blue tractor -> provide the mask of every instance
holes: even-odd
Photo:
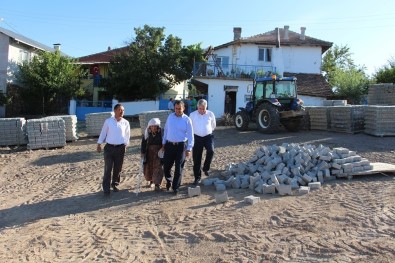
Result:
[[[290,131],[298,131],[301,125],[303,118],[306,114],[303,106],[303,101],[297,98],[297,92],[296,77],[286,77],[280,78],[275,75],[258,78],[254,80],[251,100],[247,103],[245,108],[241,107],[235,115],[235,125],[238,130],[247,130],[250,122],[256,122],[259,131],[263,133],[275,133],[283,126]]]

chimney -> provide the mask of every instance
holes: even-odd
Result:
[[[286,25],[284,27],[284,40],[289,40],[289,27],[290,26]]]
[[[59,43],[55,43],[57,44],[53,44],[54,50],[56,51],[60,51],[60,48],[61,44]]]
[[[305,40],[305,33],[306,27],[301,27],[301,33],[300,38],[301,40]]]
[[[242,28],[240,27],[234,27],[233,30],[234,36],[234,40],[240,40],[241,36],[241,34]]]
[[[107,51],[110,51],[111,49],[111,47],[109,45]]]

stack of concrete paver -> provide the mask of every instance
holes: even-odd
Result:
[[[378,136],[395,136],[395,106],[367,106],[365,114],[365,128],[364,132],[371,135]]]
[[[144,134],[144,132],[147,127],[149,121],[153,118],[159,118],[161,122],[161,127],[164,128],[168,117],[171,112],[172,111],[166,110],[161,110],[157,111],[149,111],[141,112],[139,115],[139,121],[141,130],[141,134]]]
[[[0,118],[0,146],[26,145],[27,143],[26,126],[26,120],[23,118]]]
[[[216,178],[206,178],[201,182],[205,185],[214,185],[217,191],[224,191],[228,188],[248,188],[258,193],[278,193],[281,195],[288,195],[293,194],[292,190],[300,190],[299,192],[307,193],[311,189],[318,189],[322,183],[344,177],[351,178],[354,173],[373,169],[368,160],[362,158],[353,151],[343,148],[337,148],[331,149],[322,145],[317,146],[311,145],[287,144],[285,143],[281,145],[263,146],[259,147],[249,161],[228,165],[226,174],[224,179]]]
[[[64,147],[66,144],[66,133],[65,122],[62,118],[58,117],[46,117],[44,118],[27,120],[26,125],[27,129],[28,140],[27,149],[38,149],[43,148],[47,149],[49,148]]]
[[[77,131],[77,116],[75,115],[61,115],[59,116],[55,116],[61,118],[65,121],[66,133],[66,141],[74,141],[78,140]]]
[[[110,117],[113,116],[113,112],[102,112],[100,113],[94,113],[86,114],[85,116],[86,120],[86,124],[87,132],[88,136],[99,136],[105,120]]]
[[[328,129],[330,125],[330,119],[328,107],[320,106],[307,106],[309,107],[305,107],[308,115],[309,117],[310,129],[313,130],[328,130]]]
[[[330,118],[330,125],[329,130],[339,132],[353,133],[364,132],[364,117],[366,106],[358,105],[350,105],[348,106],[338,106],[328,107],[329,114]]]
[[[374,84],[369,87],[368,94],[368,104],[371,105],[395,105],[395,84]]]

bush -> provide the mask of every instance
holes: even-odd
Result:
[[[228,113],[224,113],[221,118],[220,123],[223,126],[233,126],[234,124],[234,119],[233,115],[232,115]]]

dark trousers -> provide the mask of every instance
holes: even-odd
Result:
[[[114,146],[107,144],[104,147],[104,160],[105,164],[104,169],[104,173],[102,186],[104,192],[110,192],[110,184],[113,186],[117,186],[120,182],[120,173],[122,169],[123,162],[125,153],[125,145]],[[111,179],[111,172],[112,174],[112,182]]]
[[[203,149],[206,149],[206,155],[205,160],[203,166],[203,171],[208,171],[210,170],[210,166],[214,155],[214,138],[212,134],[202,137],[195,135],[194,136],[193,159],[194,164],[193,168],[195,179],[201,179],[201,166],[203,151]]]
[[[165,177],[167,182],[172,182],[172,189],[177,190],[181,184],[183,172],[183,169],[185,161],[185,157],[184,153],[185,147],[184,143],[179,143],[175,144],[168,142],[165,145],[165,149],[163,161],[163,168]],[[172,180],[171,173],[171,169],[174,163],[175,167],[174,168],[174,176]]]

